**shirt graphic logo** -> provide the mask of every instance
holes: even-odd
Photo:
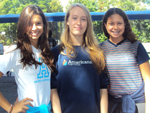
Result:
[[[67,66],[67,61],[65,59],[63,62],[64,67],[65,66]]]
[[[82,61],[84,60],[76,61],[70,60],[66,61],[64,58],[63,65],[64,66],[68,66],[66,65],[71,66],[76,66],[87,65],[91,65],[92,63],[92,61]]]
[[[49,70],[48,72],[48,68],[43,62],[42,65],[39,66],[40,70],[39,68],[39,73],[37,75],[37,79],[39,80],[35,81],[35,83],[45,81],[50,81],[49,77],[50,75]],[[39,58],[39,62],[41,62],[41,58]]]

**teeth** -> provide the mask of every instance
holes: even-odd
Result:
[[[119,31],[117,32],[117,31],[113,33],[119,33]]]
[[[33,33],[30,34],[34,35],[37,35],[39,33],[37,32]]]

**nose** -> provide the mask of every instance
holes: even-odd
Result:
[[[32,30],[35,30],[37,27],[34,23],[32,26]]]
[[[117,29],[118,27],[117,23],[116,25],[115,23],[114,28]]]
[[[81,23],[81,19],[78,19],[77,22],[78,25],[82,24]]]

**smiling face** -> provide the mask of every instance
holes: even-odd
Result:
[[[31,44],[36,46],[38,42],[39,37],[42,35],[43,31],[43,21],[41,16],[40,15],[36,15],[36,14],[32,16],[31,20],[30,25],[27,32],[26,33],[29,37]]]
[[[124,39],[123,35],[125,28],[125,24],[123,18],[118,14],[114,14],[112,15],[108,18],[106,23],[105,24],[106,29],[109,35],[109,40],[116,43],[117,43]]]
[[[77,6],[78,7],[73,7],[75,8],[71,9],[69,17],[67,21],[67,25],[69,26],[70,35],[75,37],[79,37],[83,38],[83,36],[87,28],[87,17],[83,9]]]

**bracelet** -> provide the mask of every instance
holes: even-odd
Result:
[[[9,109],[8,113],[11,113],[13,108],[13,107],[12,103]]]

